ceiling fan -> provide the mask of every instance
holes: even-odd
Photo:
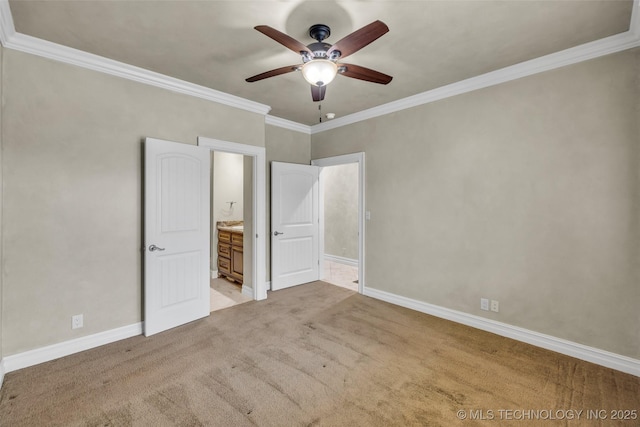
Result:
[[[385,85],[391,81],[393,77],[371,69],[356,65],[338,62],[374,41],[389,31],[387,25],[378,20],[348,35],[332,45],[323,41],[330,36],[330,29],[327,25],[317,24],[310,27],[308,35],[317,41],[306,46],[293,38],[271,27],[264,25],[256,26],[255,29],[276,41],[291,50],[302,55],[302,65],[291,65],[264,72],[246,79],[247,82],[253,82],[295,71],[301,71],[306,81],[310,83],[313,101],[322,101],[325,96],[327,85],[339,74],[352,78]]]

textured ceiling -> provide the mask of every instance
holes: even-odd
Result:
[[[578,0],[506,1],[270,1],[98,1],[18,0],[9,2],[16,31],[191,82],[271,106],[271,115],[309,125],[319,122],[318,103],[312,102],[309,86],[299,73],[295,72],[252,83],[245,82],[245,78],[275,68],[300,63],[300,56],[253,29],[257,25],[269,25],[306,44],[314,42],[308,35],[308,27],[318,23],[330,25],[332,34],[325,42],[334,43],[351,32],[378,19],[389,25],[390,32],[351,56],[347,62],[371,68],[393,76],[393,81],[385,86],[339,76],[328,86],[321,112],[334,112],[339,117],[383,104],[481,74],[629,30],[632,2],[621,0],[597,1]]]

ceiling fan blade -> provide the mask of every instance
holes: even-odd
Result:
[[[312,51],[306,46],[300,42],[291,37],[286,34],[266,25],[260,25],[253,28],[271,38],[289,49],[299,54],[303,52],[307,52],[313,56]]]
[[[385,74],[365,67],[349,64],[340,63],[336,65],[339,67],[344,67],[344,71],[339,73],[344,76],[357,79],[386,85],[393,79],[393,77]]]
[[[296,71],[301,67],[298,65],[292,65],[279,68],[264,72],[246,79],[247,82],[253,82],[287,73]]]
[[[378,20],[348,35],[334,44],[332,46],[327,52],[328,57],[331,53],[336,50],[341,52],[340,58],[344,58],[354,53],[380,37],[389,31],[387,25]]]
[[[311,89],[312,97],[314,102],[318,102],[323,100],[325,96],[326,90],[326,86],[322,86],[318,87],[313,85],[311,85]]]

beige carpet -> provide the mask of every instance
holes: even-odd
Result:
[[[531,425],[554,426],[612,425],[639,426],[640,420],[621,422],[587,420],[586,410],[640,410],[640,378],[595,365],[368,298],[348,290],[319,282],[270,293],[268,301],[247,303],[213,313],[210,317],[149,338],[136,337],[8,374],[0,394],[0,425],[5,426],[127,426],[198,426],[202,425],[221,426],[426,426]],[[501,411],[554,411],[586,411],[573,420],[524,421],[501,419]]]

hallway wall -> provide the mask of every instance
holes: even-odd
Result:
[[[322,169],[322,178],[324,189],[325,255],[331,255],[352,260],[358,260],[358,163],[326,167]]]

